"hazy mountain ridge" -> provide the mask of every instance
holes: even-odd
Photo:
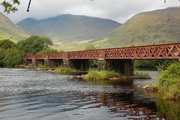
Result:
[[[179,43],[180,41],[180,7],[175,7],[177,8],[170,8],[159,10],[158,10],[147,12],[140,13],[136,15],[130,19],[125,23],[112,32],[108,37],[101,42],[101,44],[105,43],[106,44],[110,44],[111,47],[119,47],[123,46],[140,45],[159,44],[172,43]],[[108,46],[103,46],[106,47]]]
[[[59,16],[41,20],[37,20],[30,18],[25,19],[16,24],[21,27],[30,34],[45,35],[55,40],[66,41],[70,41],[89,40],[97,40],[102,39],[110,33],[111,31],[120,26],[121,25],[117,22],[107,19],[98,18],[94,17],[83,16],[77,15],[63,14],[65,15],[59,15]]]
[[[28,34],[19,27],[17,26],[13,23],[12,22],[10,19],[0,12],[0,40],[5,39],[21,40],[27,37],[28,36],[29,36]]]

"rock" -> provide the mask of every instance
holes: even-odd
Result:
[[[109,78],[109,80],[120,80],[122,78],[116,77],[112,77],[114,78]]]
[[[156,87],[149,86],[145,87],[145,90],[148,92],[157,92],[158,90],[158,88]]]

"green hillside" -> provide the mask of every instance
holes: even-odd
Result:
[[[51,38],[52,40],[57,41],[63,41],[67,42],[72,41],[94,40],[98,40],[102,39],[106,36],[113,30],[118,27],[119,27],[120,24],[114,21],[107,19],[98,18],[94,17],[83,16],[75,15],[65,14],[63,15],[59,15],[59,16],[41,20],[36,20],[32,18],[28,18],[21,21],[22,22],[17,23],[17,25],[23,28],[27,33],[31,34],[35,34],[40,35],[40,36],[45,35]]]
[[[21,39],[28,37],[26,36],[30,36],[21,29],[12,23],[11,20],[1,13],[0,14],[0,40],[4,39],[19,40],[23,40]]]
[[[125,23],[112,32],[111,34],[102,41],[97,41],[99,42],[94,44],[98,46],[101,47],[114,47],[129,46],[136,45],[134,46],[141,45],[157,44],[174,43],[179,43],[180,41],[180,7],[176,7],[178,8],[170,8],[148,12],[141,13],[136,15],[130,19]],[[103,46],[99,46],[99,43],[104,45]]]

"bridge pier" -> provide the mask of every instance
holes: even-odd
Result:
[[[108,70],[106,69],[107,61],[106,59],[105,59],[98,59],[98,69],[99,71],[104,70]]]
[[[120,73],[124,75],[129,75],[127,76],[133,75],[134,70],[133,63],[134,65],[134,61],[129,59],[119,60],[121,59],[98,59],[98,70],[101,71],[99,70],[104,70],[115,71]]]
[[[71,64],[69,59],[63,59],[63,67],[67,67],[71,68]]]
[[[49,66],[50,66],[50,62],[49,59],[44,59],[44,63],[43,61],[44,64],[42,65]]]
[[[35,66],[36,66],[36,59],[32,59],[32,65]]]

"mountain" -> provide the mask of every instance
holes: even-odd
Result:
[[[141,13],[137,14],[115,30],[101,42],[99,40],[99,43],[103,44],[107,44],[103,46],[106,47],[117,47],[137,45],[143,45],[156,44],[175,43],[180,43],[180,7],[173,7],[175,8],[170,8],[159,10]]]
[[[5,16],[5,15],[0,12],[0,40],[5,39],[17,40],[21,40],[29,36],[28,34],[19,27],[12,23],[10,19]]]
[[[63,14],[65,15],[59,15],[59,16],[41,20],[37,20],[32,18],[28,18],[23,20],[16,24],[21,27],[27,32],[30,34],[34,34],[42,36],[43,35],[47,36],[54,40],[59,41],[72,41],[91,40],[97,40],[102,39],[110,33],[111,31],[120,26],[121,25],[117,22],[107,19],[98,18],[94,17],[83,16],[77,15]]]

